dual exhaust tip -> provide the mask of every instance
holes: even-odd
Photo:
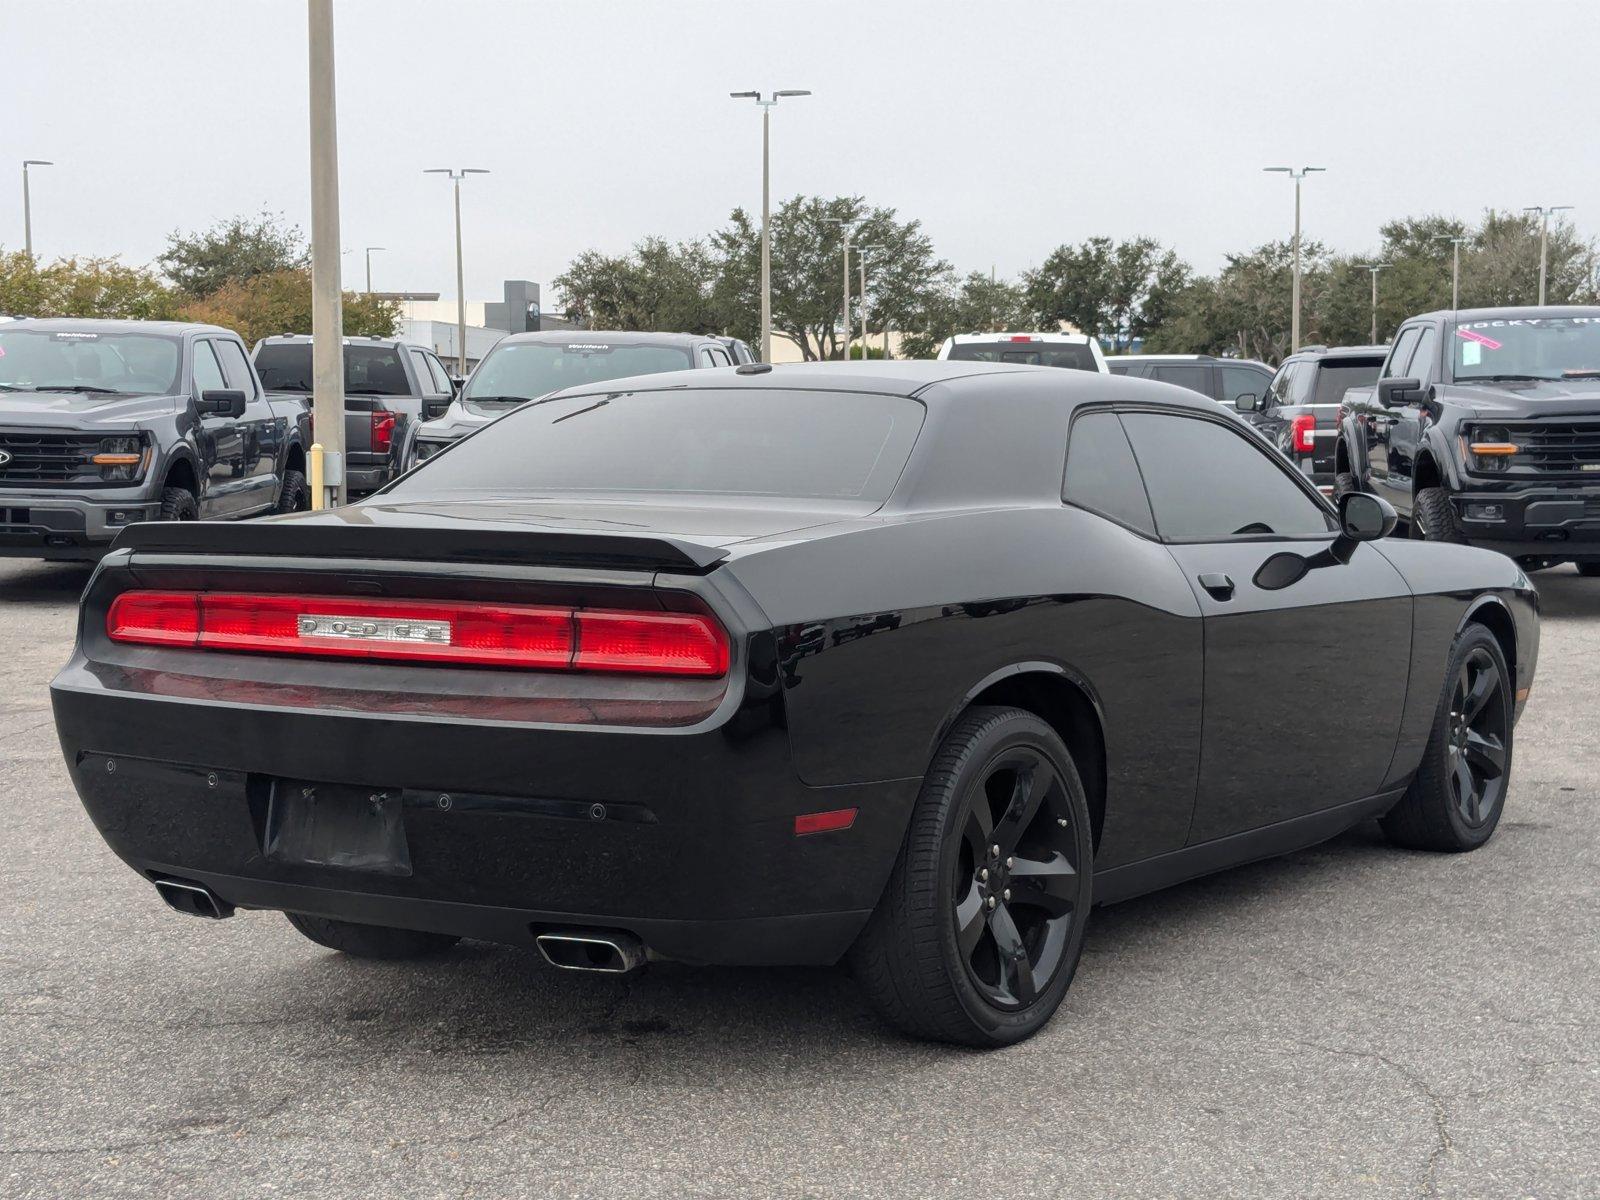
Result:
[[[542,933],[536,936],[536,945],[547,962],[556,968],[614,974],[627,974],[644,965],[647,956],[642,942],[634,935],[619,931],[570,931]],[[233,916],[235,906],[217,896],[201,883],[164,876],[152,876],[151,880],[161,898],[174,910],[188,915],[218,920]]]

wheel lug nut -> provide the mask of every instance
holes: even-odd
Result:
[[[999,858],[1000,850],[999,844],[991,845],[990,852],[991,857]]]
[[[1068,826],[1068,820],[1065,818],[1058,818],[1057,821],[1058,826],[1064,828]]]
[[[1003,889],[1002,898],[1008,902],[1011,900],[1011,889]]]
[[[1009,869],[1014,867],[1014,857],[1008,857],[1005,862],[1005,866]]]
[[[991,895],[987,900],[987,907],[992,910],[997,906],[997,899]]]
[[[989,876],[989,872],[987,868],[981,868],[978,872],[978,879],[981,881],[987,881]]]

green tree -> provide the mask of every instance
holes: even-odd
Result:
[[[563,296],[566,317],[595,329],[719,333],[724,322],[712,293],[718,267],[703,241],[682,242],[675,245],[658,238],[646,238],[626,256],[609,256],[593,250],[579,255],[553,283]]]
[[[885,327],[907,329],[925,308],[950,266],[935,256],[932,244],[917,221],[899,222],[893,209],[868,207],[861,197],[795,197],[781,204],[771,221],[773,332],[794,342],[807,360],[840,358],[851,331],[859,329],[863,302],[869,332],[881,333]],[[713,291],[726,331],[752,342],[759,334],[759,224],[740,208],[710,240],[720,268]],[[868,290],[864,300],[852,292],[851,327],[841,338],[843,291],[843,236],[839,220],[850,223],[852,245],[868,248]],[[852,260],[852,285],[858,274]]]
[[[178,302],[157,275],[145,268],[128,266],[113,258],[66,258],[43,264],[21,251],[7,253],[0,249],[0,312],[26,316],[163,319],[174,315]]]
[[[168,236],[167,249],[157,260],[168,279],[181,291],[195,297],[206,297],[230,283],[243,283],[259,276],[309,268],[309,250],[300,227],[287,224],[282,215],[265,212],[255,217],[238,216],[221,221],[204,231],[185,234],[175,232]]]
[[[910,358],[933,358],[944,339],[957,333],[990,332],[1029,329],[1033,323],[1024,288],[1020,284],[979,272],[972,272],[960,280],[950,271],[924,294],[921,305],[908,323],[902,326],[901,353]]]
[[[1060,245],[1026,280],[1026,296],[1040,326],[1051,327],[1062,321],[1119,349],[1135,339],[1145,338],[1173,317],[1192,271],[1174,252],[1145,236],[1120,243],[1105,237],[1093,237],[1078,246]]]
[[[1464,247],[1461,288],[1463,308],[1537,304],[1538,295],[1540,222],[1535,214],[1489,211],[1474,233],[1470,252]],[[1571,222],[1560,218],[1550,224],[1547,255],[1547,303],[1592,303],[1596,296],[1594,277],[1596,253],[1594,241],[1581,239]]]
[[[183,320],[214,324],[235,331],[249,344],[278,333],[312,333],[312,296],[310,272],[304,269],[280,271],[227,283],[205,297],[187,300],[177,314]],[[376,296],[348,291],[342,295],[342,325],[345,336],[393,336],[399,314],[399,304]]]
[[[1293,247],[1289,242],[1271,242],[1247,252],[1228,256],[1224,267],[1216,277],[1191,280],[1175,291],[1167,318],[1150,332],[1144,347],[1147,352],[1231,354],[1277,364],[1290,350]],[[1303,341],[1312,342],[1322,340],[1315,323],[1306,317],[1321,311],[1330,282],[1330,263],[1327,251],[1319,242],[1302,242],[1302,291]]]

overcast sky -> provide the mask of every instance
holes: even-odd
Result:
[[[374,258],[375,288],[455,293],[449,184],[422,167],[490,167],[464,187],[467,296],[493,299],[508,276],[547,282],[584,248],[621,251],[642,236],[697,237],[719,225],[736,204],[759,209],[760,113],[729,90],[810,87],[813,97],[783,102],[774,114],[774,195],[856,193],[923,221],[939,252],[960,269],[1016,274],[1060,244],[1093,235],[1155,236],[1207,271],[1227,252],[1290,232],[1293,185],[1259,170],[1274,163],[1328,167],[1306,183],[1306,234],[1354,252],[1376,244],[1378,223],[1391,215],[1440,211],[1471,218],[1487,206],[1572,203],[1580,228],[1600,230],[1600,160],[1592,121],[1600,9],[1595,0],[1272,0],[1057,0],[1050,2],[683,0],[335,0],[342,206],[346,285],[361,286],[361,246],[390,247]],[[20,159],[55,159],[34,175],[35,252],[154,258],[169,232],[268,208],[310,229],[304,0],[6,0],[0,7],[0,245],[22,245]]]

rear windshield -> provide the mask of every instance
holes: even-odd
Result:
[[[393,345],[348,344],[344,346],[344,390],[346,394],[387,395],[401,396],[412,395],[412,390],[402,362],[400,348]],[[264,387],[267,391],[310,393],[312,389],[312,344],[308,342],[263,343],[256,351],[254,361]]]
[[[543,495],[552,493],[741,495],[884,502],[901,473],[923,419],[922,404],[903,397],[801,390],[689,389],[554,397],[517,409],[428,462],[389,491],[389,495],[460,493],[501,496]]]
[[[1092,352],[1088,344],[1038,343],[997,341],[992,343],[959,343],[952,346],[948,358],[954,360],[1040,365],[1092,371],[1099,371]]]
[[[47,391],[134,394],[169,394],[177,392],[181,345],[177,338],[143,334],[5,329],[0,325],[0,407],[5,391],[42,389]]]
[[[1368,360],[1340,360],[1336,362],[1324,362],[1316,374],[1315,390],[1311,402],[1315,404],[1339,404],[1342,400],[1347,389],[1374,385],[1382,366],[1382,356]]]
[[[463,391],[464,402],[487,406],[515,404],[561,390],[630,376],[688,369],[694,365],[689,349],[679,346],[614,344],[597,340],[576,340],[569,344],[503,342],[490,351]]]

